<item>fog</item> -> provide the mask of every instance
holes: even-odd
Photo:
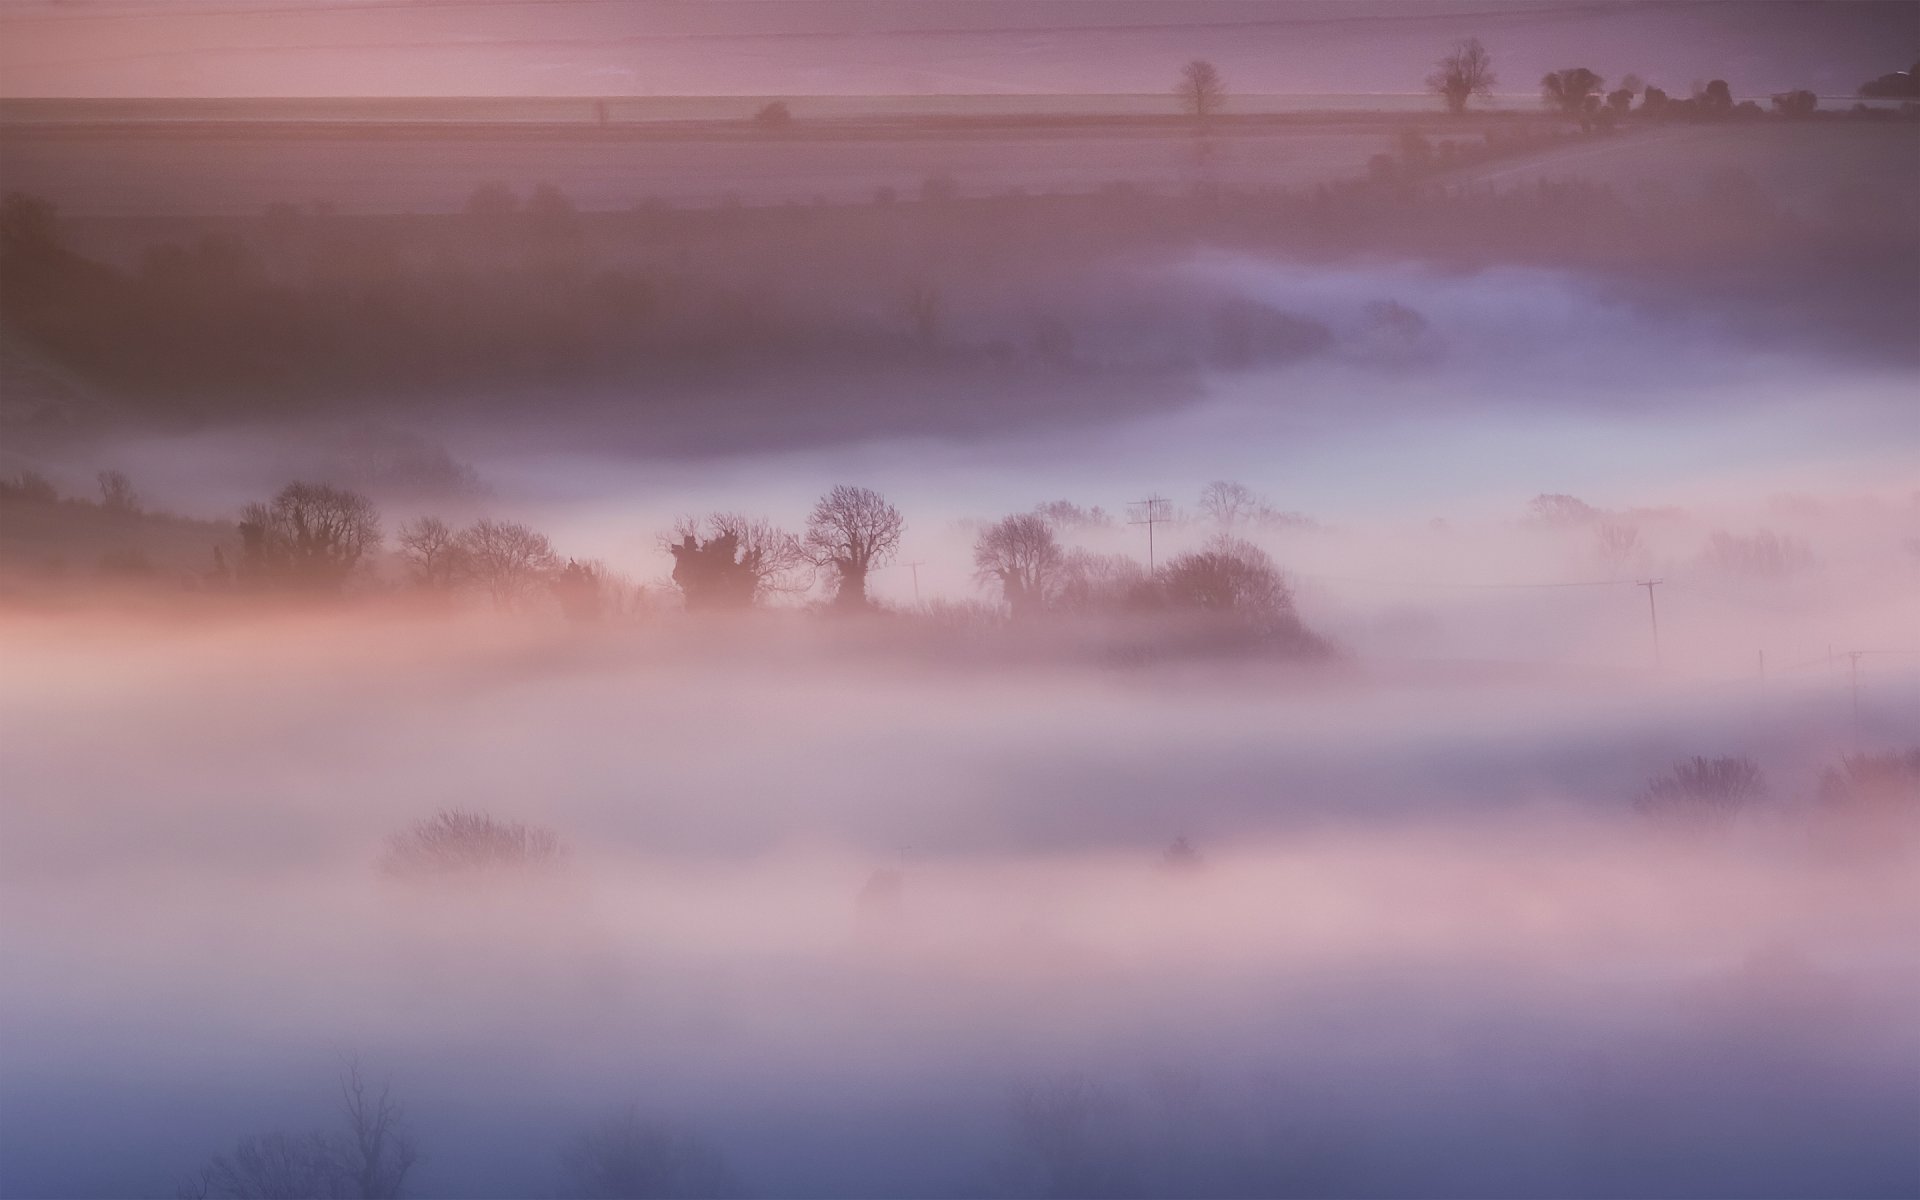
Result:
[[[0,1196],[1914,1196],[1920,1178],[1920,208],[1911,74],[1871,56],[1892,15],[1747,9],[1477,13],[1207,7],[1214,21],[1104,3],[1060,26],[929,6],[896,30],[859,5],[681,13],[653,31],[591,5],[477,5],[471,45],[446,53],[443,14],[416,5],[221,7],[189,24],[114,8],[20,14],[0,126]],[[533,51],[603,58],[611,37],[683,92],[832,77],[844,92],[921,91],[1022,50],[987,98],[608,96],[585,75],[519,98]],[[1353,89],[1415,86],[1456,36],[1486,37],[1504,84],[1383,99]],[[1165,77],[1213,46],[1228,76],[1223,112],[1166,95],[1065,96]],[[1299,90],[1344,70],[1346,93],[1282,104],[1251,59],[1298,25]],[[1584,80],[1561,59],[1734,79]],[[1078,47],[1049,87],[1018,82],[1066,42]],[[463,78],[483,100],[399,98]],[[89,78],[119,54],[145,64],[111,85]]]

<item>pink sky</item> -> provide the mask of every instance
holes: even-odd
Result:
[[[1181,60],[1198,55],[1217,60],[1236,90],[1258,92],[1414,91],[1433,60],[1458,38],[1477,34],[1493,49],[1505,89],[1526,93],[1545,69],[1585,64],[1612,78],[1634,71],[1675,91],[1698,79],[1726,77],[1742,95],[1807,85],[1825,94],[1848,94],[1863,78],[1903,67],[1920,51],[1920,5],[1901,3],[1635,3],[1630,0],[1267,0],[731,0],[725,3],[606,0],[0,0],[0,94],[18,96],[574,95],[1158,92]]]

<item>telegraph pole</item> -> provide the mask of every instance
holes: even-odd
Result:
[[[1142,500],[1132,502],[1143,515],[1138,519],[1130,520],[1130,524],[1147,526],[1149,539],[1149,574],[1153,572],[1155,565],[1154,528],[1157,524],[1171,522],[1170,500],[1159,496],[1155,493]]]
[[[1857,754],[1860,750],[1860,706],[1858,676],[1858,663],[1864,651],[1850,651],[1847,655],[1850,666],[1851,707],[1853,751]]]
[[[1656,607],[1653,589],[1664,581],[1660,579],[1639,580],[1637,585],[1646,588],[1648,597],[1654,659],[1655,667],[1660,666],[1661,658]]]
[[[918,566],[925,565],[925,561],[915,561],[907,564],[912,574],[913,591],[916,608],[920,603],[920,590],[918,580]]]

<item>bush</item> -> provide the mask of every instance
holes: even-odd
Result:
[[[630,1108],[577,1137],[562,1151],[563,1183],[560,1194],[595,1200],[717,1200],[745,1195],[721,1150],[696,1133],[667,1124],[643,1120]]]
[[[1835,815],[1893,815],[1903,812],[1920,812],[1920,746],[1903,752],[1851,754],[1843,757],[1838,765],[1823,771],[1816,799],[1822,810]]]
[[[56,503],[59,497],[56,487],[44,476],[30,469],[22,468],[10,478],[0,478],[0,502],[13,502],[43,504]]]
[[[1669,772],[1653,781],[1634,803],[1639,813],[1688,832],[1710,832],[1724,829],[1765,795],[1760,767],[1747,757],[1694,757],[1675,765]]]
[[[517,822],[500,821],[483,814],[444,809],[431,818],[419,822],[391,838],[380,865],[383,872],[393,877],[417,879],[506,872],[549,872],[561,866],[566,853],[555,832]]]

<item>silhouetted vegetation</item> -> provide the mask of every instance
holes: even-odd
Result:
[[[1636,811],[1669,827],[1690,834],[1707,834],[1725,830],[1738,818],[1750,812],[1765,794],[1760,768],[1751,758],[1737,757],[1708,758],[1697,756],[1676,764],[1670,771],[1652,781],[1635,802]]]
[[[509,874],[541,874],[555,871],[565,860],[565,851],[555,832],[518,822],[502,821],[487,815],[453,810],[443,810],[391,837],[380,863],[381,870],[391,877],[416,881],[449,880]]]
[[[269,503],[248,505],[239,524],[240,554],[237,566],[238,578],[244,583],[315,590],[338,590],[382,540],[377,512],[366,496],[325,484],[297,482],[285,486]]]
[[[1216,66],[1208,60],[1195,59],[1183,65],[1175,91],[1184,109],[1200,122],[1204,122],[1217,113],[1224,104],[1226,95],[1224,80]]]
[[[294,1133],[280,1131],[242,1137],[232,1153],[212,1156],[194,1177],[182,1184],[179,1194],[188,1200],[394,1200],[403,1195],[406,1181],[419,1156],[406,1114],[385,1082],[374,1088],[365,1078],[357,1058],[347,1060],[339,1080],[341,1129]]]
[[[1427,87],[1443,100],[1449,112],[1464,115],[1471,99],[1491,97],[1493,86],[1499,81],[1493,70],[1491,56],[1477,38],[1470,38],[1458,45],[1455,50],[1440,61],[1436,69],[1426,80]]]
[[[672,1124],[644,1120],[630,1107],[580,1134],[562,1150],[561,1194],[591,1200],[731,1200],[746,1194],[721,1149],[697,1133]]]
[[[809,517],[804,546],[813,564],[832,573],[835,606],[854,611],[869,606],[865,583],[871,569],[893,560],[906,525],[900,513],[877,493],[867,488],[841,485],[819,498]]]

